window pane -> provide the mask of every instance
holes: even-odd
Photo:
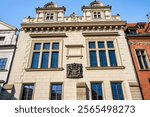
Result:
[[[146,57],[147,56],[143,56],[143,60],[145,67],[145,69],[149,69],[149,68]]]
[[[140,67],[142,69],[144,69],[144,67],[142,63],[140,52],[141,51],[136,51],[136,53]]]
[[[105,48],[104,43],[105,42],[98,42],[98,48]]]
[[[49,52],[43,52],[42,57],[41,69],[42,68],[48,68],[48,64],[49,56]]]
[[[62,94],[62,85],[60,84],[52,84],[51,89],[51,100],[61,100]]]
[[[39,58],[40,53],[38,52],[34,52],[33,55],[31,68],[38,68]]]
[[[106,54],[105,50],[103,51],[99,51],[99,53],[100,63],[101,67],[107,67],[107,63]]]
[[[52,52],[51,63],[51,68],[58,68],[58,52]]]
[[[103,100],[102,92],[102,88],[101,83],[92,83],[92,100]]]
[[[115,52],[114,50],[109,50],[109,53],[110,65],[113,67],[117,66],[117,62]]]
[[[27,85],[23,85],[23,90],[21,99],[24,100],[32,100],[33,90],[34,88],[34,84],[25,84]]]
[[[35,43],[34,46],[34,50],[40,50],[41,48],[41,44],[39,43]]]
[[[114,101],[115,100],[124,100],[122,88],[121,83],[111,83],[112,93]]]
[[[49,50],[50,48],[50,43],[44,43],[43,49],[45,50]]]
[[[97,67],[97,62],[96,51],[90,51],[90,66],[93,67]]]
[[[7,59],[8,58],[1,58],[0,61],[0,70],[4,70],[6,65]]]
[[[95,48],[95,42],[89,42],[89,48]]]
[[[114,46],[113,41],[108,41],[107,43],[107,47],[110,48],[114,48]]]
[[[53,43],[52,49],[59,49],[59,43]]]

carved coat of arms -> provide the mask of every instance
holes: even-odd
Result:
[[[67,78],[82,78],[83,77],[82,64],[72,63],[74,64],[67,64]]]

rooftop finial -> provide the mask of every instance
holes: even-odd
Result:
[[[150,22],[150,13],[146,15],[148,19],[148,22]]]

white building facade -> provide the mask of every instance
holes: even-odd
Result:
[[[10,71],[13,58],[16,45],[16,34],[17,30],[16,28],[5,23],[1,21],[0,22],[0,95],[1,93],[2,87],[3,87],[5,83],[6,85],[9,75]]]
[[[104,6],[101,2],[95,1],[88,6],[82,6],[83,16],[77,16],[74,12],[69,17],[64,16],[65,11],[65,7],[57,7],[57,5],[52,2],[47,4],[41,8],[40,7],[36,8],[36,17],[34,18],[29,17],[23,20],[22,24],[22,28],[19,35],[18,43],[14,62],[8,85],[13,85],[14,99],[29,100],[74,100],[128,100],[141,99],[141,96],[133,65],[126,40],[124,30],[125,22],[121,20],[119,15],[113,16],[111,13],[111,6]]]

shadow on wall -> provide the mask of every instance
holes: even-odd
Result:
[[[14,97],[16,96],[14,96],[16,91],[15,90],[14,86],[10,89],[8,89],[2,88],[0,95],[0,100],[16,100],[18,99]]]

